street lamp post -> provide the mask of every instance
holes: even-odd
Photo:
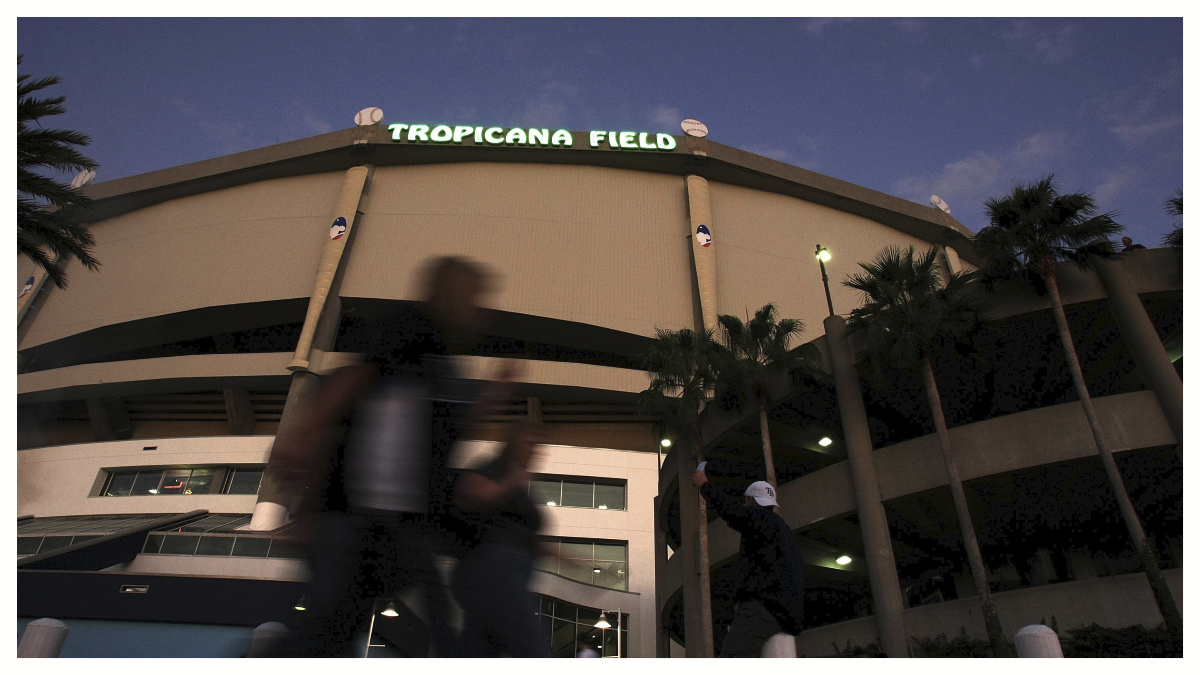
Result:
[[[830,251],[817,243],[815,254],[820,264],[821,273],[830,316],[834,316],[834,312],[828,282],[828,278],[825,266],[825,262],[831,259]]]
[[[618,632],[617,639],[617,658],[621,658],[621,608],[619,605],[616,611],[618,615],[618,623],[617,628]],[[602,610],[601,617],[599,621],[595,625],[595,627],[605,630],[611,628],[611,624],[607,621],[606,615],[609,610]]]

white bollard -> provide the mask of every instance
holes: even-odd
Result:
[[[288,635],[288,629],[283,623],[271,621],[259,625],[252,632],[249,649],[246,656],[250,658],[255,658],[269,656],[275,647],[279,645]]]
[[[784,633],[777,633],[767,640],[762,647],[761,654],[761,658],[797,658],[796,640],[796,636]]]
[[[1015,644],[1018,657],[1025,658],[1063,658],[1063,654],[1057,634],[1047,626],[1039,624],[1024,626],[1015,635]]]
[[[54,658],[59,657],[70,629],[60,620],[49,618],[43,618],[29,622],[26,627],[19,644],[17,656],[25,658]]]

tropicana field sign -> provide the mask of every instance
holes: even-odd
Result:
[[[509,128],[495,127],[410,124],[397,123],[388,125],[392,141],[408,143],[459,144],[469,138],[477,145],[504,146],[530,146],[570,148],[574,146],[574,136],[572,132],[562,129],[552,131],[546,128]],[[621,150],[664,151],[674,150],[677,144],[674,137],[665,133],[650,134],[645,132],[592,130],[588,134],[589,148],[597,149],[602,147]]]

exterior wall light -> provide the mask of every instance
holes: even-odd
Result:
[[[549,501],[545,503],[548,506],[557,506],[556,502],[552,501]]]
[[[827,447],[831,445],[833,441],[830,437],[826,436],[819,439],[818,444],[822,447]]]
[[[831,255],[828,249],[823,247],[819,247],[816,252],[816,257],[822,262],[827,262],[831,259]]]
[[[852,560],[849,556],[844,555],[837,558],[835,562],[840,565],[845,565],[849,564]]]
[[[395,617],[399,616],[398,612],[395,606],[394,601],[389,601],[389,602],[386,608],[379,613],[383,616],[390,617]]]
[[[665,448],[670,448],[672,444],[670,440],[665,438],[660,441],[660,445]]]

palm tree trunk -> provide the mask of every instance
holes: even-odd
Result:
[[[1041,274],[1050,295],[1052,310],[1073,382],[1090,427],[1102,466],[1115,493],[1121,515],[1132,538],[1137,552],[1142,559],[1151,588],[1169,633],[1182,646],[1182,619],[1173,597],[1161,571],[1154,548],[1149,543],[1132,503],[1111,451],[1102,436],[1096,414],[1083,376],[1065,314],[1053,266],[1048,266]]]
[[[707,508],[705,499],[700,495],[698,501],[699,516],[697,538],[698,543],[697,562],[700,591],[700,613],[702,644],[702,652],[706,658],[714,658],[714,648],[709,557]],[[701,431],[697,414],[693,414],[692,419],[697,461],[705,461]],[[681,509],[686,505],[681,504]]]
[[[961,530],[969,564],[979,598],[980,606],[994,657],[1014,657],[1004,636],[996,608],[990,593],[986,569],[981,553],[952,450],[939,392],[929,358],[924,356],[921,361],[921,368],[928,400],[932,413],[951,492]]]
[[[766,470],[766,481],[778,491],[778,486],[773,458],[773,451],[770,438],[768,419],[768,402],[764,394],[758,394],[756,397],[759,407],[760,434],[761,432],[763,453]]]

